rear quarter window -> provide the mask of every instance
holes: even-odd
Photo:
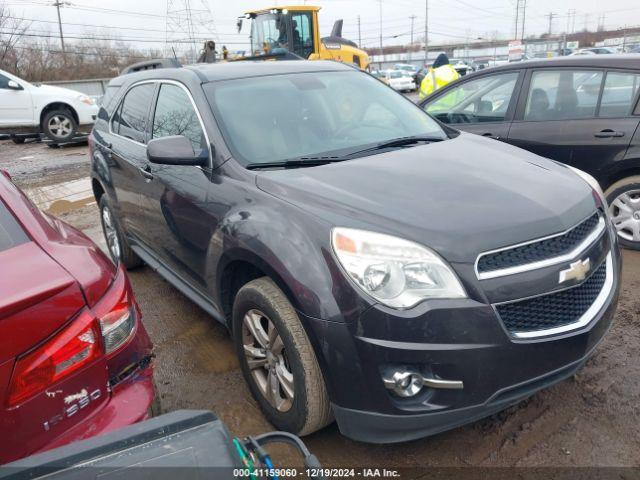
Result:
[[[7,250],[14,247],[28,242],[29,238],[12,214],[7,208],[5,204],[0,199],[0,252]]]

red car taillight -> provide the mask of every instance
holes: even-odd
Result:
[[[100,332],[94,319],[88,312],[84,312],[67,327],[43,345],[16,362],[8,397],[9,406],[14,406],[38,392],[48,388],[51,384],[72,373],[102,355],[102,348],[100,344]]]
[[[93,309],[98,320],[106,354],[109,355],[124,345],[134,332],[136,321],[138,311],[129,285],[123,270],[119,270],[118,274],[112,286],[107,294],[95,305]]]
[[[11,407],[48,388],[56,382],[106,354],[110,354],[126,343],[135,330],[137,311],[125,274],[120,270],[110,288],[92,310],[85,310],[67,326],[38,348],[17,360],[9,387],[8,406]]]

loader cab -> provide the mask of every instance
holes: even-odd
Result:
[[[319,53],[318,19],[317,13],[320,7],[300,7],[295,9],[279,8],[249,12],[245,16],[251,20],[251,42],[253,55],[274,54],[288,51],[308,60],[312,55]]]

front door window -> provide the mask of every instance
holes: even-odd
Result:
[[[444,123],[453,124],[467,124],[497,122],[505,122],[507,112],[518,78],[519,72],[508,72],[510,73],[491,75],[462,83],[439,96],[433,101],[426,104],[425,111]]]

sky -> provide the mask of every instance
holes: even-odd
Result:
[[[429,39],[431,45],[456,42],[478,42],[484,39],[510,39],[514,36],[515,0],[309,0],[305,3],[321,6],[320,19],[321,36],[329,35],[333,22],[341,17],[344,21],[343,36],[358,42],[358,16],[360,20],[360,37],[363,47],[379,46],[380,26],[380,9],[382,9],[382,33],[384,46],[409,43],[412,21],[410,17],[414,15],[414,38],[418,40],[424,37],[425,1],[429,3]],[[108,38],[116,37],[142,48],[164,48],[167,1],[182,5],[186,0],[62,0],[64,5],[60,10],[67,43],[72,44],[74,39],[91,37]],[[549,28],[549,13],[553,14],[551,26],[552,33],[562,33],[573,28],[577,31],[586,28],[595,30],[602,21],[606,29],[640,26],[640,0],[587,0],[527,0],[525,35],[545,33]],[[188,0],[195,9],[201,1],[205,6],[201,15],[209,20],[204,24],[207,31],[211,30],[219,46],[225,43],[231,51],[247,49],[249,27],[245,26],[242,36],[236,33],[236,18],[246,10],[276,5],[283,6],[289,3],[285,0]],[[57,15],[53,0],[3,0],[14,16],[33,20],[30,29],[30,35],[58,35]],[[208,34],[203,30],[199,36],[208,38]],[[291,4],[301,3],[306,0],[295,0]],[[205,14],[208,7],[211,16]]]

